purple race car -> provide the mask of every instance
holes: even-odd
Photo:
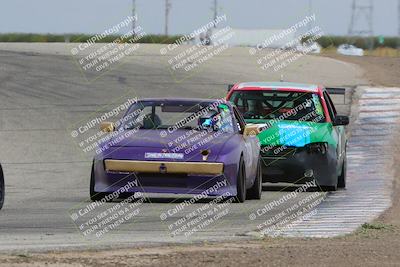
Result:
[[[236,197],[237,202],[242,202],[246,199],[260,199],[262,190],[261,179],[261,170],[259,154],[260,146],[254,127],[250,125],[246,126],[244,120],[236,108],[226,101],[221,99],[144,99],[133,104],[126,113],[117,123],[103,122],[101,128],[107,134],[100,143],[93,161],[90,188],[90,196],[93,201],[110,201],[109,195],[131,194],[137,192],[187,194],[200,194],[208,196],[217,196]]]

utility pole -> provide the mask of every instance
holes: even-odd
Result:
[[[400,51],[400,0],[398,0],[398,35],[397,39],[398,37],[397,49],[399,49]]]
[[[136,26],[136,0],[132,0],[132,18],[133,16],[132,25],[132,36],[135,36],[136,34],[135,30]]]
[[[168,32],[169,14],[171,6],[170,0],[165,0],[165,34],[167,37],[169,32]]]
[[[373,33],[373,11],[374,9],[373,4],[373,0],[353,0],[352,7],[352,14],[348,34],[351,36],[359,36],[370,37],[370,41],[369,48],[372,49],[373,47],[373,39],[372,41]],[[366,24],[365,26],[359,26],[358,20],[364,17]]]
[[[312,0],[309,0],[308,9],[308,15],[311,16],[312,16],[313,9]],[[313,25],[310,23],[308,25],[308,30],[311,31]]]
[[[218,16],[218,1],[216,0],[214,0],[214,4],[213,8],[214,14],[214,20],[215,22]],[[214,24],[214,28],[218,27],[216,26],[218,25]]]

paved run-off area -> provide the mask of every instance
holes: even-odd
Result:
[[[159,55],[159,46],[153,45],[143,46],[135,55],[123,59],[124,63],[94,80],[87,80],[69,54],[70,49],[63,44],[0,44],[0,145],[0,161],[3,165],[7,186],[7,197],[5,206],[0,215],[0,250],[36,250],[81,247],[87,248],[114,245],[126,245],[165,242],[184,242],[208,240],[236,240],[249,237],[266,218],[262,217],[252,221],[248,216],[268,203],[285,195],[291,191],[265,191],[262,200],[228,205],[228,214],[200,232],[190,237],[183,236],[171,237],[168,223],[160,221],[160,214],[176,206],[173,199],[152,199],[150,203],[144,203],[134,222],[125,224],[95,242],[85,239],[74,224],[69,213],[72,208],[83,203],[87,205],[90,169],[90,155],[82,151],[70,134],[71,125],[87,120],[112,109],[130,97],[172,96],[189,97],[209,97],[224,96],[227,84],[239,81],[279,80],[282,73],[288,81],[319,83],[332,86],[355,86],[364,83],[361,70],[357,66],[330,59],[310,56],[303,57],[280,72],[266,72],[260,69],[244,48],[230,49],[210,60],[198,71],[189,75],[182,73],[172,74],[166,63],[168,57]],[[358,109],[363,112],[353,125],[349,148],[349,185],[348,190],[322,196],[323,200],[316,209],[317,213],[291,228],[286,234],[321,235],[332,235],[349,232],[362,223],[374,217],[390,203],[390,172],[384,172],[389,176],[384,178],[370,160],[375,164],[386,167],[390,159],[390,155],[377,158],[373,153],[390,143],[390,128],[381,131],[369,109],[368,101],[375,101],[376,110],[384,123],[398,119],[391,112],[387,119],[378,105],[389,106],[379,93],[385,89],[368,89],[361,97]],[[358,207],[361,213],[351,217],[345,212]],[[365,204],[375,204],[377,209],[370,208],[363,214]],[[299,199],[307,199],[313,192],[299,194]],[[280,210],[290,208],[293,203],[285,203]],[[178,221],[182,215],[171,218],[171,222]],[[336,217],[337,225],[330,220],[330,216]],[[366,138],[369,145],[363,148]],[[194,209],[201,203],[189,207]],[[379,128],[374,133],[373,127]],[[112,207],[115,203],[106,205]]]

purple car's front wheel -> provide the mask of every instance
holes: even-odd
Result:
[[[240,203],[243,203],[246,199],[246,172],[243,157],[241,157],[239,164],[239,168],[237,178],[237,190],[236,201]]]

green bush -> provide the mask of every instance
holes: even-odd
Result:
[[[0,42],[65,42],[66,39],[73,43],[76,42],[85,42],[89,40],[93,35],[81,34],[68,34],[64,35],[46,34],[36,34],[14,33],[8,33],[6,34],[0,34]],[[138,42],[143,43],[164,43],[168,44],[173,43],[182,37],[178,35],[176,36],[154,35],[146,35],[141,38]],[[112,42],[120,36],[115,35],[111,35],[104,38],[97,42],[104,43],[108,43]]]

